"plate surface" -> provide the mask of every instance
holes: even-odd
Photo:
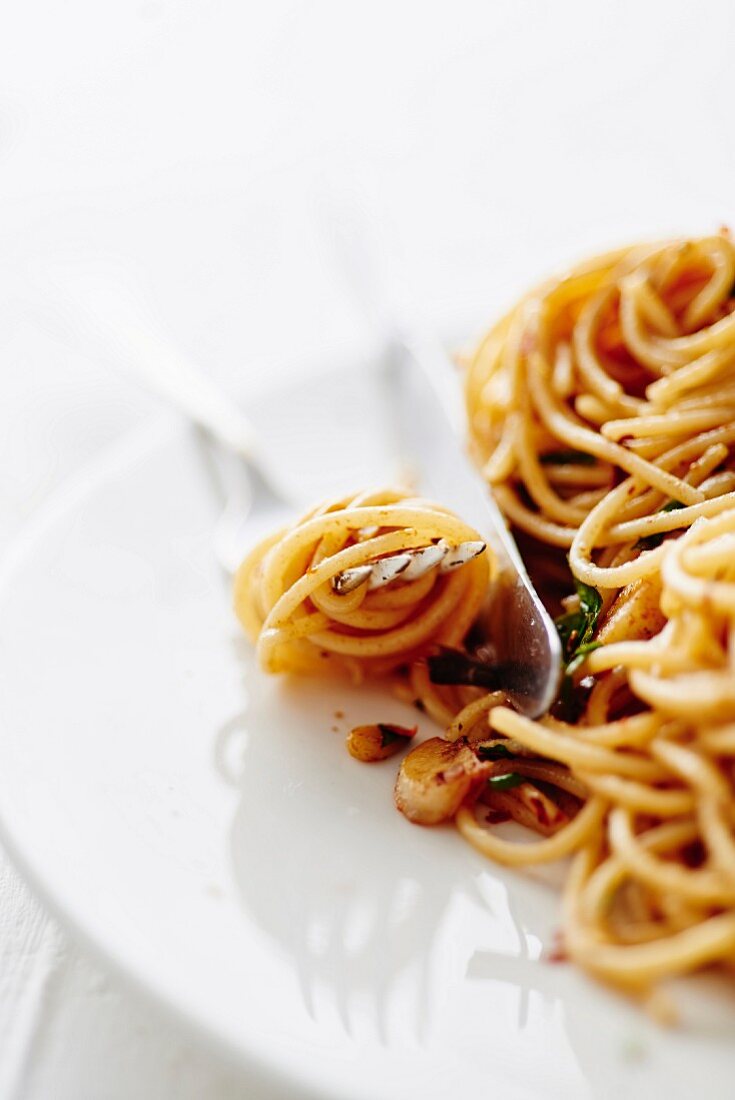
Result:
[[[60,915],[114,965],[256,1073],[269,1096],[440,1099],[467,1087],[504,1098],[691,1095],[706,1081],[707,1096],[730,1096],[735,1064],[735,999],[724,983],[702,979],[676,988],[685,1027],[664,1032],[624,1001],[567,967],[544,960],[559,918],[558,891],[550,877],[505,871],[481,860],[451,828],[427,830],[408,825],[391,806],[395,760],[369,768],[350,759],[342,744],[348,727],[366,719],[412,723],[417,715],[384,692],[267,680],[259,674],[232,614],[228,588],[211,557],[210,532],[220,509],[197,436],[168,419],[128,441],[72,486],[29,529],[7,558],[0,583],[0,816],[4,838],[22,868]],[[390,478],[391,448],[369,372],[359,368],[310,380],[259,401],[254,411],[278,471],[305,500]]]

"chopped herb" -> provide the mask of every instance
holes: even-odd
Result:
[[[349,732],[346,739],[346,747],[352,757],[362,762],[371,763],[386,759],[403,749],[417,731],[417,727],[409,728],[380,723],[354,727]]]
[[[556,626],[562,642],[564,663],[565,667],[560,696],[560,703],[563,717],[566,721],[573,722],[579,717],[581,709],[573,678],[587,654],[601,644],[592,640],[602,606],[602,598],[597,590],[577,580],[576,587],[580,605],[577,611],[569,612],[556,620]]]
[[[519,661],[492,662],[473,658],[459,650],[441,646],[438,653],[428,656],[427,663],[431,683],[438,684],[472,685],[490,690],[495,690],[512,685],[514,691],[530,690],[534,682],[534,672],[531,666]]]
[[[436,684],[468,684],[491,689],[497,687],[497,673],[493,670],[492,666],[484,665],[458,650],[442,647],[437,654],[430,655],[427,659],[430,681]]]
[[[416,727],[411,728],[407,728],[380,723],[377,723],[377,727],[380,733],[381,739],[381,748],[386,748],[401,740],[405,741],[411,738],[416,732]]]
[[[597,464],[597,460],[595,456],[582,451],[570,449],[547,452],[540,457],[540,462],[544,465],[577,465],[592,466]]]
[[[639,539],[634,545],[634,549],[645,550],[654,549],[660,545],[664,539],[665,532],[657,532],[649,536],[645,536]],[[684,503],[675,499],[666,502],[657,509],[658,513],[674,511],[686,507]]]
[[[554,622],[562,642],[565,666],[571,661],[581,647],[591,641],[602,606],[602,598],[596,589],[577,580],[576,589],[580,604],[579,609],[561,616]]]
[[[493,776],[488,779],[488,783],[491,789],[496,790],[505,790],[514,788],[526,781],[524,776],[512,772],[501,775]]]
[[[649,536],[642,537],[637,540],[633,547],[634,550],[639,550],[643,551],[655,549],[662,544],[664,537],[663,533],[656,533]]]
[[[597,619],[602,606],[602,598],[599,593],[595,588],[577,580],[576,585],[577,593],[579,597],[581,609],[588,615],[594,617],[593,628],[596,623]]]
[[[579,684],[575,684],[573,676],[564,673],[559,700],[559,710],[558,717],[568,723],[576,723],[583,711],[585,699],[589,695],[590,687],[590,680],[584,680]]]
[[[574,655],[568,663],[564,672],[560,696],[562,710],[565,720],[572,722],[577,720],[581,711],[581,704],[574,683],[574,676],[583,663],[588,653],[600,647],[601,643],[596,641],[591,641],[579,646]]]
[[[481,761],[492,761],[503,758],[512,758],[513,755],[503,743],[499,742],[489,742],[491,743],[476,745],[476,754]]]
[[[581,665],[587,654],[600,647],[601,643],[596,641],[591,641],[578,647],[573,657],[569,662],[566,668],[565,677],[572,677]]]

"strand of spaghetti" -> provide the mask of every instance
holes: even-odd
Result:
[[[618,945],[602,942],[599,935],[591,935],[576,922],[570,920],[565,937],[565,946],[570,957],[589,971],[612,984],[642,990],[663,979],[685,974],[716,960],[729,957],[735,948],[735,913],[723,913],[651,943]]]
[[[547,371],[543,364],[537,366],[537,385],[532,394],[535,406],[543,422],[552,433],[569,446],[593,455],[602,460],[614,464],[647,484],[654,486],[671,498],[681,500],[687,504],[696,504],[702,499],[700,493],[675,476],[647,461],[617,443],[610,441],[573,420],[560,406],[548,385]]]
[[[607,919],[612,912],[615,900],[615,893],[626,880],[632,882],[628,868],[617,856],[606,854],[601,857],[598,850],[597,859],[588,865],[585,880],[578,886],[577,899],[578,913],[586,923]],[[666,821],[650,829],[642,838],[641,842],[647,851],[658,853],[674,853],[697,838],[697,825],[690,817],[686,820]],[[701,918],[701,910],[689,910],[689,920]]]
[[[520,501],[517,495],[507,484],[495,486],[494,495],[503,512],[508,516],[517,527],[541,540],[556,546],[565,547],[571,546],[577,528],[565,527],[553,523],[527,508]]]
[[[607,490],[611,487],[613,471],[609,464],[596,464],[592,466],[561,465],[548,462],[544,462],[544,467],[549,481],[553,484],[562,488],[573,487],[587,488],[596,487]]]
[[[405,539],[406,547],[421,545],[434,538],[467,540],[477,537],[477,532],[450,514],[422,508],[387,505],[383,506],[362,507],[316,516],[287,533],[273,548],[268,570],[273,576],[270,587],[266,581],[264,596],[271,603],[281,594],[278,590],[279,581],[285,574],[291,557],[297,548],[315,544],[329,531],[348,535],[350,531],[374,527],[395,529],[394,534]],[[402,544],[390,535],[383,535],[383,543],[368,539],[344,550],[330,559],[324,561],[310,574],[299,579],[292,589],[301,584],[301,590],[318,587],[336,573],[351,568],[372,557],[391,553]],[[422,530],[423,540],[414,532]],[[276,592],[270,589],[275,584]]]
[[[423,707],[429,715],[441,728],[445,728],[452,722],[456,715],[456,708],[448,702],[447,697],[451,693],[432,683],[430,679],[428,668],[425,662],[413,662],[410,671],[410,681],[412,693],[415,699],[420,700]]]
[[[713,730],[704,730],[700,738],[701,745],[704,750],[716,755],[728,756],[735,755],[735,725],[727,725]]]
[[[656,781],[666,777],[666,769],[649,758],[631,753],[619,753],[551,730],[505,707],[496,707],[488,714],[491,727],[497,731],[515,739],[543,756],[559,760],[580,771],[603,772],[624,775],[646,781]]]
[[[609,524],[622,502],[635,493],[635,483],[630,479],[618,486],[587,516],[572,539],[569,555],[569,563],[575,577],[594,587],[607,588],[620,588],[651,573],[660,567],[667,550],[665,544],[643,552],[635,559],[619,566],[606,568],[595,565],[592,561],[593,548],[598,545],[602,532]]]
[[[269,549],[278,543],[284,534],[282,529],[260,541],[243,562],[237,571],[234,584],[234,606],[240,622],[245,629],[252,642],[256,642],[262,626],[262,619],[256,611],[259,593],[255,577]]]
[[[668,741],[656,739],[651,744],[651,754],[663,762],[678,776],[696,790],[719,800],[726,801],[730,793],[728,784],[724,777],[711,761],[689,747]]]
[[[589,797],[590,787],[580,777],[572,773],[563,765],[541,760],[536,760],[526,757],[514,757],[512,764],[513,773],[549,784],[554,788],[565,792],[584,802]]]
[[[597,567],[590,558],[594,547],[675,528],[681,523],[677,512],[661,512],[643,519],[627,521],[616,525],[620,538],[613,538],[610,520],[635,493],[635,482],[630,478],[608,494],[606,498],[589,513],[572,540],[569,559],[573,574],[587,583],[601,587],[621,587],[649,574],[661,563],[667,551],[664,546],[640,554],[638,558],[624,564],[610,568]],[[715,514],[728,508],[735,498],[720,497],[689,508],[679,509],[693,519],[708,514]]]
[[[649,641],[633,641],[606,644],[588,654],[585,661],[585,670],[587,674],[594,675],[610,670],[618,666],[623,666],[627,669],[649,669],[654,666],[659,674],[667,674],[682,672],[691,667],[691,653],[683,649],[664,648],[660,646],[652,647]]]
[[[302,603],[315,591],[337,574],[379,557],[426,544],[425,540],[417,534],[400,529],[350,546],[323,560],[318,566],[311,568],[289,587],[284,582],[284,571],[281,567],[287,563],[283,558],[282,550],[288,536],[273,551],[274,557],[268,562],[268,569],[262,581],[264,600],[271,604],[272,609],[265,620],[264,628],[273,629],[283,625]],[[288,549],[293,553],[309,542],[305,539],[298,542],[292,541]]]
[[[628,396],[619,382],[609,376],[601,365],[594,350],[594,339],[601,321],[601,315],[610,302],[615,293],[613,288],[608,287],[589,300],[583,309],[574,330],[573,341],[577,367],[582,377],[593,393],[614,409],[635,416],[644,403]]]
[[[617,542],[629,541],[690,526],[696,519],[712,517],[732,509],[735,505],[735,492],[707,499],[696,505],[643,517],[639,519],[618,523],[611,527],[596,544],[602,546]]]
[[[606,676],[596,680],[588,697],[586,711],[584,716],[588,727],[603,727],[607,724],[612,707],[612,701],[615,695],[621,688],[625,688],[627,681],[626,673],[624,667],[615,668]],[[646,733],[646,739],[653,734]],[[569,728],[565,724],[565,729]]]
[[[647,784],[625,779],[615,775],[601,775],[589,772],[579,772],[579,777],[593,791],[602,796],[612,804],[621,805],[635,812],[665,818],[689,813],[695,808],[695,795],[689,790],[660,789]]]
[[[609,420],[602,426],[601,431],[604,437],[616,442],[627,437],[645,437],[679,435],[690,435],[694,432],[701,432],[717,426],[722,423],[723,419],[731,420],[735,410],[730,406],[716,406],[703,409],[679,410],[676,417],[665,414],[649,414],[621,420]]]
[[[698,388],[714,379],[732,364],[732,349],[727,348],[707,352],[689,364],[682,367],[675,373],[650,383],[646,389],[646,397],[651,404],[666,408],[689,390]]]
[[[716,606],[723,612],[735,616],[735,586],[731,583],[693,576],[686,568],[683,556],[687,548],[707,538],[714,538],[724,533],[735,531],[735,512],[731,512],[715,517],[706,528],[701,525],[692,529],[680,545],[674,545],[662,567],[662,579],[665,585],[681,602],[691,606]],[[728,565],[727,557],[719,564]]]
[[[600,826],[606,810],[606,802],[602,799],[592,796],[572,821],[546,840],[524,844],[505,841],[490,833],[477,822],[472,809],[467,806],[460,807],[455,820],[460,833],[478,850],[496,862],[509,866],[520,866],[554,861],[563,858],[579,848]]]
[[[447,741],[455,741],[462,737],[469,737],[476,727],[481,725],[485,733],[487,729],[487,714],[492,708],[505,702],[504,692],[498,691],[489,693],[477,699],[466,706],[447,727],[444,735]]]
[[[574,736],[580,740],[605,747],[638,747],[647,745],[662,730],[659,718],[653,713],[646,713],[595,725],[580,725],[571,727],[566,723],[558,721],[547,715],[542,721],[545,727],[562,735]]]
[[[636,668],[630,672],[629,681],[635,694],[662,714],[694,722],[706,720],[714,724],[735,719],[735,683],[730,675],[708,670],[700,670],[672,677],[660,677]]]
[[[710,869],[693,870],[668,861],[661,860],[645,849],[635,834],[633,826],[634,812],[620,805],[610,811],[608,834],[612,849],[634,876],[660,892],[671,891],[701,905],[718,906],[735,904],[735,882],[731,882],[720,873]]]
[[[702,797],[697,810],[702,836],[710,854],[713,864],[732,881],[735,881],[735,843],[733,839],[730,821],[724,803],[710,794]]]
[[[375,638],[342,634],[332,630],[313,634],[314,643],[337,653],[355,656],[384,656],[411,650],[433,636],[437,628],[457,604],[466,587],[466,574],[472,567],[471,563],[463,572],[448,577],[444,591],[429,607],[410,622],[380,635]]]
[[[531,440],[531,421],[526,412],[521,418],[518,434],[517,456],[519,469],[531,498],[550,518],[575,527],[579,525],[586,513],[581,509],[568,503],[551,489],[548,479],[538,458]],[[524,407],[528,405],[528,395],[522,399]]]

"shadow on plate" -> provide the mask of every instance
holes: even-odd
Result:
[[[628,1001],[594,985],[568,965],[557,965],[545,958],[558,916],[558,898],[547,877],[536,878],[488,865],[449,828],[423,829],[411,826],[394,811],[391,794],[398,758],[370,767],[351,760],[342,743],[348,726],[367,720],[405,721],[416,714],[378,692],[353,691],[341,684],[273,681],[256,673],[251,652],[238,642],[238,659],[246,665],[247,705],[220,730],[215,752],[219,770],[241,792],[231,831],[232,864],[242,904],[260,927],[294,963],[306,1011],[318,1021],[334,1013],[349,1036],[364,1035],[366,1026],[381,1045],[422,1044],[434,1029],[457,1028],[453,1015],[465,1016],[468,1002],[482,1006],[484,983],[497,983],[491,1003],[508,1005],[504,1025],[516,1031],[555,1023],[552,1031],[570,1048],[583,1079],[603,1096],[611,1073],[625,1069],[635,1077],[658,1061],[659,1029]],[[735,1014],[735,1001],[723,982],[696,982],[693,996],[687,996],[688,1038],[720,1040],[730,1032]],[[435,732],[425,720],[425,734]]]

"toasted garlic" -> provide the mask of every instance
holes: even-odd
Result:
[[[403,759],[396,782],[394,795],[397,808],[414,823],[432,825],[451,819],[476,782],[491,774],[495,767],[492,762],[482,763],[464,740],[449,742],[439,737],[434,737],[417,746]]]

